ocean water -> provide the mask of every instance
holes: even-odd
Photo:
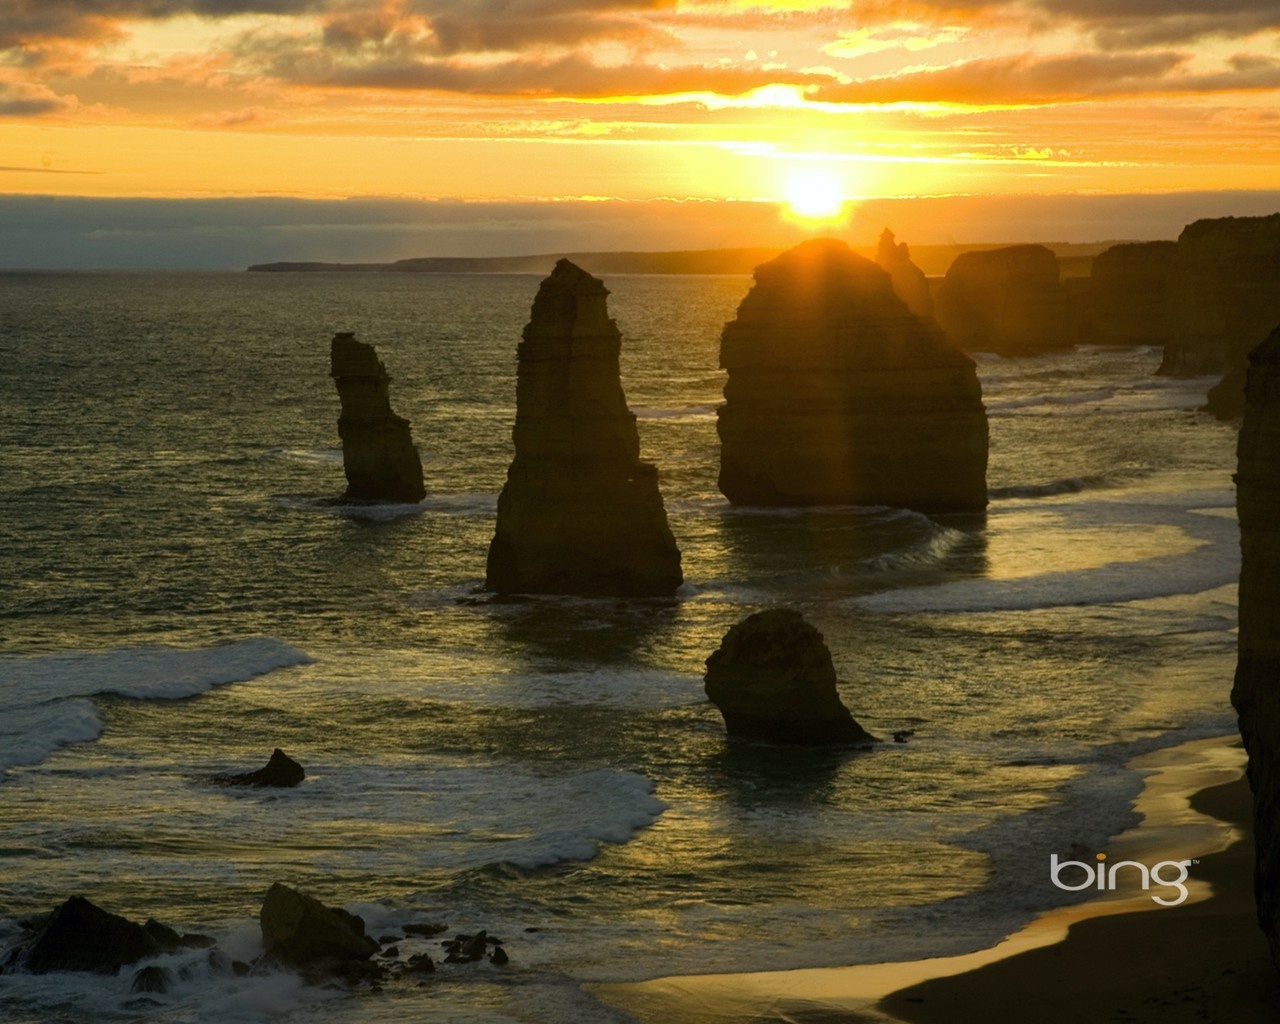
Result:
[[[988,516],[939,518],[885,508],[762,511],[730,508],[716,491],[717,334],[750,283],[744,278],[613,277],[610,308],[624,334],[622,377],[647,460],[655,461],[688,582],[670,602],[542,598],[510,605],[478,602],[497,497],[511,453],[516,343],[538,283],[535,276],[152,274],[0,274],[0,948],[20,934],[19,920],[78,893],[117,913],[210,934],[234,957],[259,953],[256,917],[265,889],[278,880],[362,914],[376,936],[411,921],[447,921],[451,933],[483,927],[506,941],[510,965],[464,965],[375,993],[310,988],[290,974],[226,977],[195,952],[163,959],[186,973],[166,995],[131,996],[129,967],[117,977],[0,975],[0,1016],[12,1021],[621,1021],[582,986],[679,973],[832,965],[955,953],[988,945],[1067,895],[1048,884],[1048,854],[1097,849],[1132,821],[1133,754],[1230,731],[1238,540],[1233,504],[1234,430],[1195,412],[1208,382],[1156,379],[1157,350],[1084,347],[1029,359],[977,358],[992,431]],[[854,755],[730,747],[700,684],[703,663],[729,626],[753,610],[795,606],[826,634],[847,706],[873,734],[915,730],[909,742]],[[430,494],[420,505],[349,509],[329,502],[344,489],[327,340],[340,329],[376,345],[393,378],[392,405],[412,420]],[[301,788],[271,793],[217,789],[208,776],[259,767],[279,745],[308,769]],[[440,947],[409,939],[401,954]]]

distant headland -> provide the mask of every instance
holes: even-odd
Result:
[[[782,248],[744,247],[673,251],[562,252],[536,255],[480,257],[418,257],[380,263],[342,263],[286,261],[249,265],[248,272],[390,272],[450,274],[549,273],[559,259],[567,259],[595,274],[676,274],[699,275],[732,274],[750,275],[755,267],[780,255]],[[1000,244],[912,245],[912,259],[928,276],[941,276],[959,254],[969,251],[997,249]],[[1116,243],[1109,241],[1094,243],[1054,243],[1046,246],[1055,252],[1064,276],[1087,276],[1092,257]],[[854,250],[870,257],[875,251],[874,246]]]

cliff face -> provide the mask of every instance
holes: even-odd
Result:
[[[1248,776],[1254,794],[1255,884],[1259,921],[1270,942],[1273,959],[1280,968],[1280,326],[1251,354],[1246,387],[1246,409],[1238,443],[1237,502],[1240,525],[1242,562],[1239,590],[1238,664],[1232,696],[1249,759]]]
[[[913,315],[895,294],[888,274],[838,241],[820,240],[802,244],[755,270],[755,283],[722,334],[720,362],[729,374],[718,422],[721,450],[720,489],[734,505],[882,504],[931,511],[974,511],[986,506],[987,423],[974,363],[950,344],[935,324]]]
[[[412,440],[409,421],[392,413],[387,390],[391,379],[373,347],[358,341],[349,332],[334,335],[331,345],[331,372],[342,404],[338,427],[343,446],[344,468],[348,484],[343,500],[360,502],[417,503],[425,496],[420,458]]]
[[[1280,213],[1265,217],[1204,219],[1187,226],[1179,236],[1169,292],[1170,332],[1159,372],[1177,376],[1221,373],[1234,363],[1243,371],[1248,353],[1264,340],[1280,318]]]
[[[937,290],[935,305],[937,320],[953,343],[964,350],[992,351],[1004,355],[1030,354],[1069,344],[1065,294],[1056,257],[1050,249],[1040,245],[1019,245],[992,250],[963,253],[954,261]]]
[[[1165,345],[1172,327],[1168,304],[1171,278],[1178,244],[1171,241],[1116,244],[1094,258],[1086,287],[1080,298],[1081,305],[1078,334],[1080,340],[1094,343],[1129,345]]]
[[[640,461],[635,417],[628,409],[619,377],[620,333],[607,313],[604,283],[562,259],[540,286],[518,350],[517,411],[513,436],[516,453],[498,503],[496,531],[489,550],[486,588],[501,593],[554,593],[637,596],[672,595],[681,582],[680,555],[668,525],[654,466]]]

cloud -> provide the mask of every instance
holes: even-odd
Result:
[[[65,112],[75,107],[76,103],[74,97],[61,96],[45,86],[39,85],[0,81],[0,117],[25,118]]]
[[[934,102],[981,105],[1038,104],[1138,95],[1270,89],[1280,87],[1280,60],[1246,54],[1232,59],[1222,71],[1193,74],[1185,70],[1191,55],[1172,51],[1144,52],[1120,54],[1084,53],[1042,57],[1027,55],[1005,58],[976,59],[943,67],[907,69],[898,74],[821,87],[811,97],[824,101],[857,103]]]

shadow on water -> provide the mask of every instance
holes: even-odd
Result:
[[[620,665],[633,663],[637,652],[648,647],[656,634],[674,629],[679,616],[679,603],[674,599],[621,599],[536,596],[491,600],[480,594],[478,602],[507,646],[521,653],[529,662],[559,665],[601,664]]]
[[[708,774],[718,781],[721,795],[740,807],[817,807],[835,800],[836,779],[846,766],[875,755],[876,747],[799,747],[725,739],[724,745],[707,759]]]

